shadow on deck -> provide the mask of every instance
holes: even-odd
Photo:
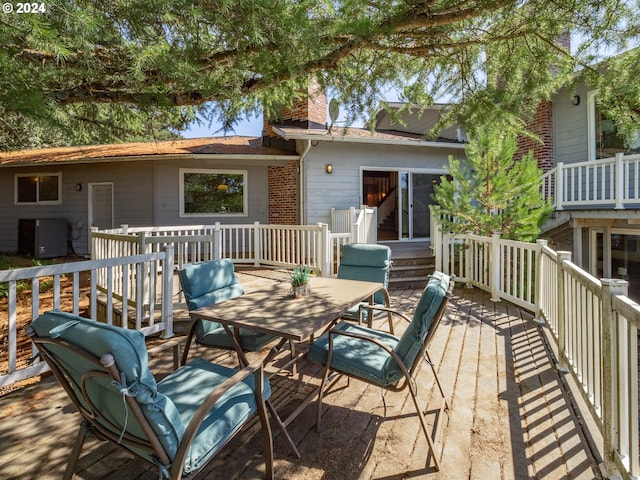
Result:
[[[342,377],[326,397],[321,432],[315,430],[315,401],[288,427],[302,455],[302,459],[294,459],[280,435],[275,438],[275,476],[284,479],[375,479],[384,480],[417,478],[434,479],[601,479],[591,448],[563,379],[554,367],[554,360],[532,315],[506,303],[494,303],[480,290],[457,289],[430,348],[451,407],[438,448],[442,466],[440,473],[425,467],[427,447],[407,393],[386,393],[386,415],[379,388]],[[0,398],[0,479],[60,479],[77,430],[79,416],[53,378],[49,377]],[[105,442],[87,441],[75,479],[157,479],[159,473]],[[198,478],[263,478],[261,444],[253,426],[235,438]],[[285,416],[296,404],[303,391],[295,378],[279,374],[272,379],[275,407]],[[392,306],[410,312],[421,294],[419,290],[392,290]],[[428,368],[423,368],[418,378],[419,396],[423,402],[431,396],[434,385]],[[257,287],[273,274],[256,272],[241,279],[247,291]],[[165,356],[151,359],[153,372],[167,372],[172,363],[169,350]],[[214,360],[234,364],[236,356],[196,349]],[[305,380],[319,373],[319,366],[310,362],[301,365]]]

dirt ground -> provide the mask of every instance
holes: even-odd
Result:
[[[34,315],[32,311],[33,297],[31,289],[26,289],[17,292],[16,304],[17,308],[16,317],[17,323],[16,327],[17,337],[17,368],[24,367],[32,355],[32,345],[25,332]],[[0,374],[8,374],[8,355],[9,333],[8,300],[7,296],[1,296],[0,301]],[[43,277],[40,281],[42,290],[38,293],[39,303],[39,313],[52,309],[54,303],[52,283],[52,277]],[[60,308],[67,311],[71,311],[73,307],[73,277],[61,276],[60,281]],[[89,292],[88,275],[81,275],[79,282],[79,301],[80,315],[85,314],[89,306]],[[33,260],[25,258],[21,260],[16,256],[16,260],[12,260],[12,264],[18,267],[26,267],[33,266]],[[66,257],[55,259],[54,263],[67,263],[73,261],[85,260],[78,257]],[[15,388],[14,387],[0,388],[0,396]]]

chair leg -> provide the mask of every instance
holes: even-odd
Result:
[[[186,339],[184,349],[182,353],[182,356],[180,365],[185,365],[188,358],[190,347],[194,337],[196,324],[199,320],[195,320],[192,324]]]
[[[75,471],[80,454],[82,450],[83,445],[86,438],[87,430],[87,426],[85,422],[86,421],[82,421],[76,437],[72,451],[69,457],[67,467],[63,476],[63,480],[71,480]]]
[[[263,434],[264,453],[263,453],[265,464],[265,480],[273,480],[273,458],[274,454],[273,449],[273,439],[270,425],[265,406],[266,403],[260,394],[260,400],[257,407],[259,417]],[[258,381],[263,382],[262,372]]]
[[[433,458],[435,466],[436,471],[440,471],[440,466],[434,444],[430,434],[429,435],[428,427],[426,423],[425,417],[419,405],[416,395],[410,385],[408,389],[409,390],[418,416],[420,420],[422,430],[428,443],[429,449]]]
[[[329,363],[326,368],[322,379],[319,387],[318,396],[317,414],[316,421],[316,431],[320,431],[321,418],[322,408],[322,402],[324,394],[324,388],[327,383],[330,371]]]

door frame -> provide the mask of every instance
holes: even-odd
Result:
[[[114,182],[92,182],[88,184],[88,216],[89,234],[93,226],[94,212],[93,191],[96,186],[102,186],[109,185],[111,188],[111,219],[112,223],[111,228],[115,227],[114,226]]]
[[[431,240],[429,237],[413,239],[413,174],[446,175],[447,171],[443,168],[427,168],[375,166],[361,166],[359,174],[359,199],[362,200],[364,192],[363,184],[364,180],[364,171],[377,171],[392,172],[398,174],[398,203],[397,207],[399,211],[398,220],[398,224],[397,239],[389,241],[394,242],[399,242]],[[403,225],[402,212],[401,208],[403,199],[400,184],[400,174],[408,173],[408,183],[407,187],[408,195],[409,214],[408,216],[409,222],[408,237],[403,239],[402,235]]]

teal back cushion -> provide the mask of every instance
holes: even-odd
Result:
[[[43,314],[31,323],[39,337],[58,338],[79,348],[97,359],[95,364],[67,348],[54,344],[47,345],[51,354],[55,356],[64,370],[69,373],[77,384],[81,384],[83,375],[89,372],[102,370],[99,363],[101,357],[109,353],[113,356],[117,367],[123,373],[119,384],[103,376],[91,376],[85,383],[91,406],[78,394],[77,396],[85,408],[95,408],[116,426],[110,428],[116,435],[120,435],[125,427],[128,433],[144,438],[142,429],[131,412],[127,412],[123,398],[123,392],[137,400],[170,458],[174,456],[180,439],[184,431],[184,425],[173,402],[157,390],[157,384],[148,366],[148,357],[143,333],[135,330],[129,330],[54,310]],[[151,454],[141,453],[151,459]]]
[[[414,313],[412,320],[394,349],[408,369],[412,366],[426,338],[430,328],[434,321],[439,308],[445,299],[449,286],[450,280],[449,276],[440,272],[436,272],[428,277],[428,282],[422,294]],[[400,378],[402,374],[399,369],[390,358],[385,367],[387,378]]]
[[[234,263],[227,258],[186,265],[179,273],[179,278],[187,303],[188,309],[192,310],[211,305],[242,295],[244,291],[234,271]]]
[[[388,287],[389,277],[389,271],[391,263],[391,249],[387,246],[375,244],[348,244],[343,247],[338,274],[338,278],[356,280],[368,281],[382,283],[385,288]],[[375,303],[384,304],[384,294],[380,292],[374,295]]]

